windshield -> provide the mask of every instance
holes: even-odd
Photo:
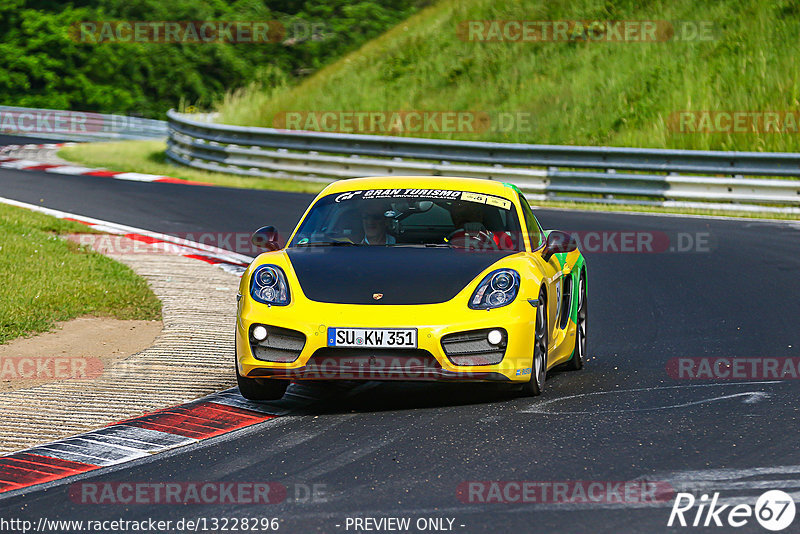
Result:
[[[421,189],[378,189],[332,194],[324,197],[314,204],[289,245],[291,247],[332,246],[409,246],[444,247],[474,250],[494,250],[519,251],[522,247],[519,222],[512,201],[499,197],[462,191]]]

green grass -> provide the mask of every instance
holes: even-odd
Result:
[[[87,226],[0,203],[0,281],[4,289],[0,293],[0,345],[21,336],[50,330],[56,322],[86,315],[107,316],[123,319],[157,320],[161,315],[161,304],[144,280],[126,266],[99,254],[83,249],[76,244],[61,238],[60,234],[89,232]]]
[[[161,175],[192,181],[200,181],[230,187],[257,189],[266,189],[301,192],[316,193],[322,190],[326,184],[279,179],[243,176],[200,170],[172,164],[167,160],[165,155],[166,145],[164,141],[122,141],[118,142],[83,143],[61,149],[58,153],[60,157],[75,163],[92,167],[100,167],[119,172],[134,172]]]
[[[793,1],[731,0],[708,2],[681,0],[607,2],[602,0],[442,0],[296,86],[263,92],[253,88],[232,94],[217,105],[223,123],[270,127],[276,113],[290,111],[446,110],[531,113],[532,127],[477,134],[418,134],[427,137],[555,144],[764,151],[800,151],[800,133],[686,134],[668,127],[671,114],[681,111],[798,111],[800,107],[800,70],[796,69],[800,50],[800,5]],[[610,20],[707,21],[712,24],[714,39],[705,41],[629,42],[470,42],[457,38],[458,23],[471,20]]]

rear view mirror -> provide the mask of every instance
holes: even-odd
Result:
[[[542,251],[542,257],[545,261],[549,261],[554,253],[566,253],[571,252],[577,249],[577,242],[571,234],[562,231],[554,230],[548,234],[546,245]]]
[[[256,247],[270,251],[275,251],[280,249],[278,230],[272,226],[264,226],[254,232],[251,237],[251,243]]]
[[[423,200],[425,201],[420,201],[415,203],[415,207],[417,212],[419,212],[423,213],[429,211],[434,205],[435,204],[431,201]]]

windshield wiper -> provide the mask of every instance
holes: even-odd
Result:
[[[397,243],[393,244],[389,244],[385,246],[398,247],[412,247],[419,248],[423,247],[428,248],[450,248],[449,244],[443,243]]]
[[[319,241],[315,242],[310,242],[294,245],[300,247],[323,246],[360,246],[360,245],[351,241]]]

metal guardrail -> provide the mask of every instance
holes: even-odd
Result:
[[[168,157],[175,162],[201,169],[244,175],[327,182],[343,178],[380,175],[404,175],[463,176],[506,181],[519,186],[531,199],[651,205],[765,212],[800,213],[800,180],[791,178],[800,177],[800,154],[678,150],[515,144],[327,133],[220,125],[171,110],[168,114]]]
[[[10,106],[0,106],[0,133],[70,141],[135,140],[158,139],[167,137],[167,125],[166,121],[111,114],[101,114],[88,112],[29,108]]]

